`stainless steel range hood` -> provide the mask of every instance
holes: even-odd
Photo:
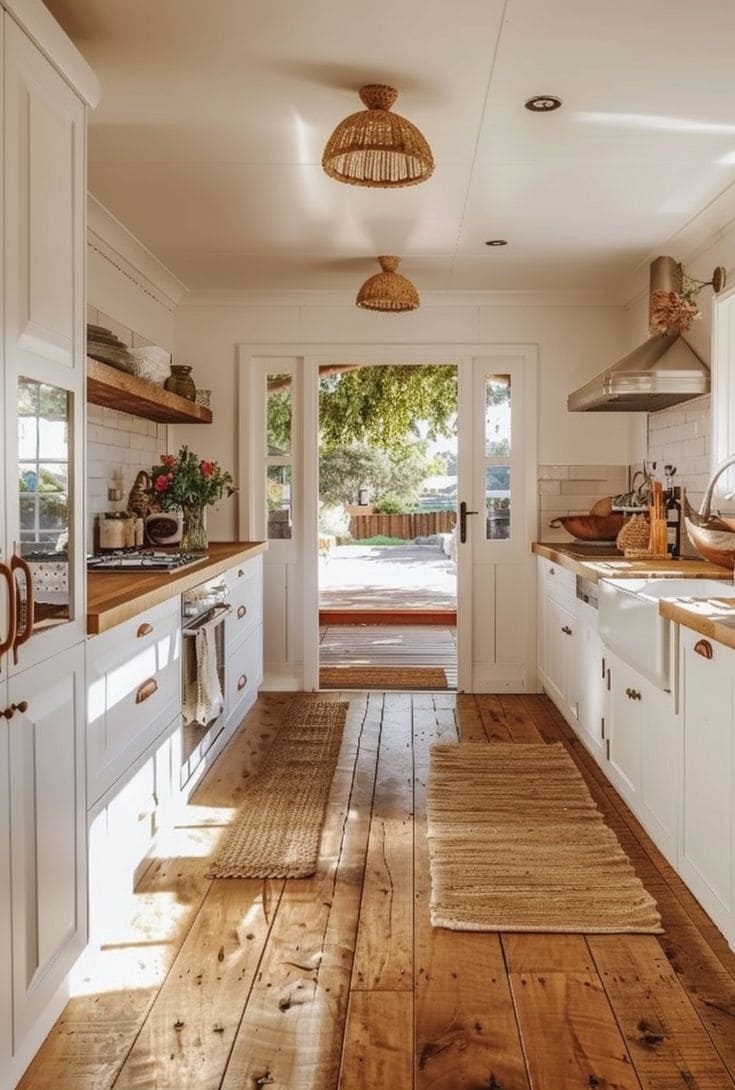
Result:
[[[654,336],[568,397],[568,411],[656,411],[711,392],[710,369],[679,333],[661,333]],[[659,257],[651,264],[651,290],[681,290],[681,266],[668,257]]]

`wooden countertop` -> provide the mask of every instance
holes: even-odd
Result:
[[[87,634],[92,635],[101,633],[142,612],[190,589],[198,584],[223,573],[236,564],[245,561],[267,549],[267,542],[219,542],[209,544],[208,557],[193,565],[174,572],[92,572],[88,576]]]
[[[731,571],[702,560],[642,561],[631,561],[611,555],[596,557],[588,551],[576,550],[574,544],[547,543],[535,543],[532,548],[535,553],[595,582],[605,578],[664,578],[671,577],[732,579]],[[662,599],[659,603],[659,614],[702,635],[731,648],[735,649],[735,587],[732,596],[712,597],[698,599],[693,596]]]
[[[659,605],[660,614],[681,625],[735,650],[735,597],[723,597],[701,599],[682,598],[662,600]]]
[[[622,555],[613,553],[608,549],[601,549],[598,556],[588,550],[575,549],[574,543],[533,543],[533,552],[594,582],[607,578],[623,579],[628,578],[731,578],[730,571],[700,559],[686,559],[657,561],[637,560],[627,560]]]

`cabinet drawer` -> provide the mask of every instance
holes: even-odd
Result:
[[[231,591],[228,601],[231,611],[226,618],[225,627],[225,636],[228,652],[246,636],[255,627],[262,623],[262,585],[258,572],[242,578]]]
[[[261,581],[262,575],[262,553],[230,568],[224,574],[223,579],[232,595],[237,588],[247,580],[254,578]]]
[[[172,603],[166,603],[89,641],[87,651],[87,728],[88,802],[90,806],[132,764],[167,724],[181,712],[181,636],[178,598]]]
[[[554,563],[550,563],[545,573],[547,597],[574,612],[576,600],[576,577],[573,572],[567,570]]]
[[[263,625],[258,625],[245,640],[229,651],[227,659],[226,678],[228,719],[230,723],[239,710],[257,691],[263,679]]]

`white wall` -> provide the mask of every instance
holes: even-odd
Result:
[[[717,376],[713,371],[713,391],[711,396],[695,399],[650,415],[640,414],[640,421],[634,429],[631,443],[632,461],[638,463],[645,459],[658,462],[657,474],[661,471],[664,463],[677,465],[677,482],[686,486],[692,505],[698,506],[712,469],[713,457],[713,417],[720,394],[717,385]],[[727,269],[730,285],[735,277],[735,225],[711,236],[709,242],[699,245],[687,258],[686,239],[680,243],[672,242],[665,252],[681,262],[686,273],[691,277],[705,282],[711,280],[715,266],[722,265]],[[713,368],[713,318],[716,306],[712,289],[706,286],[699,294],[697,301],[702,317],[694,321],[685,338],[709,367]],[[630,350],[648,337],[648,284],[643,285],[641,269],[635,298],[626,307],[626,350]]]
[[[108,328],[125,344],[132,347],[156,344],[171,351],[173,347],[175,310],[184,288],[129,232],[90,196],[88,201],[87,270],[87,321]],[[87,470],[86,519],[87,549],[92,552],[95,520],[104,512],[126,509],[129,491],[139,469],[149,470],[169,446],[171,438],[166,425],[139,419],[113,409],[90,405],[87,411]],[[109,500],[108,493],[111,487],[122,491],[121,501]]]
[[[566,396],[622,354],[625,343],[625,322],[623,308],[574,297],[475,295],[448,300],[447,295],[425,298],[421,310],[405,315],[376,315],[357,310],[351,297],[340,295],[270,295],[251,293],[237,296],[199,294],[186,297],[177,310],[175,322],[175,354],[178,362],[192,364],[197,385],[212,388],[213,425],[202,427],[175,427],[176,440],[196,444],[197,451],[234,471],[238,465],[237,374],[237,345],[302,344],[426,344],[429,362],[432,347],[462,343],[533,343],[539,345],[539,463],[620,464],[630,461],[627,414],[568,414]],[[212,537],[228,539],[236,537],[237,513],[235,501],[228,501],[209,521]],[[249,482],[240,482],[243,493]]]

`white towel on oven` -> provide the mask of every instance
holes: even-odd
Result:
[[[185,721],[206,725],[220,714],[224,706],[224,700],[217,667],[217,655],[214,625],[206,624],[195,634],[195,676],[187,678],[185,685],[183,711]]]

